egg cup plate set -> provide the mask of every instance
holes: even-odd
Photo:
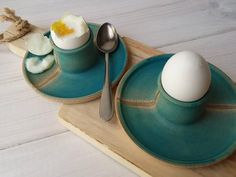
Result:
[[[76,103],[86,102],[93,99],[99,97],[103,86],[104,72],[104,55],[98,51],[94,51],[98,54],[95,56],[97,61],[93,66],[88,69],[81,72],[65,72],[58,66],[67,64],[56,61],[52,67],[46,71],[40,74],[33,74],[27,71],[25,65],[25,61],[29,58],[35,55],[29,52],[28,52],[24,58],[23,67],[23,71],[26,81],[35,89],[41,94],[47,97],[67,104]],[[116,84],[122,75],[125,69],[127,61],[127,54],[124,42],[120,38],[119,44],[116,51],[110,55],[110,79],[113,86]],[[91,31],[91,35],[89,40],[93,40],[97,32],[99,25],[90,23],[89,27]],[[85,55],[89,55],[90,51],[86,51],[79,56],[82,57]],[[45,34],[50,38],[50,32]],[[66,61],[66,55],[65,58]]]
[[[159,55],[162,53],[128,38],[120,38],[118,48],[111,55],[110,61],[111,65],[110,73],[111,81],[113,86],[118,82],[125,70],[127,63],[127,58],[129,58],[128,68],[134,63],[138,63],[128,70],[121,80],[116,91],[115,98],[115,103],[116,113],[111,121],[105,122],[99,118],[98,112],[99,100],[90,101],[100,96],[104,78],[104,55],[96,51],[96,61],[92,67],[81,72],[65,72],[63,69],[64,63],[57,59],[57,55],[55,49],[51,52],[56,57],[56,61],[51,68],[40,74],[32,74],[25,69],[25,60],[35,55],[27,51],[23,61],[23,72],[26,80],[38,93],[54,100],[66,103],[82,103],[84,104],[63,105],[59,113],[59,121],[65,126],[94,145],[105,153],[117,160],[140,175],[146,176],[150,175],[155,176],[159,175],[164,176],[175,176],[175,173],[180,173],[184,176],[198,175],[194,169],[182,168],[177,168],[169,164],[191,167],[202,166],[211,164],[223,159],[230,155],[236,149],[236,88],[233,82],[224,73],[214,66],[209,64],[211,75],[211,84],[209,90],[202,99],[192,102],[184,102],[178,101],[168,95],[163,88],[161,81],[161,73],[165,64],[173,54],[165,54]],[[21,55],[25,49],[23,38],[7,44],[12,51]],[[88,25],[92,33],[90,37],[96,36],[99,25],[89,23]],[[203,169],[202,174],[210,174],[207,167]],[[90,54],[87,52],[79,57],[83,57]],[[45,33],[50,38],[50,32]],[[33,31],[40,31],[37,27]],[[224,169],[224,165],[217,168]],[[194,120],[187,123],[186,120]],[[222,163],[229,165],[227,161]],[[164,164],[162,161],[169,162]]]
[[[178,101],[170,97],[163,89],[160,80],[161,72],[165,64],[172,55],[166,54],[147,59],[139,63],[129,70],[121,80],[116,93],[116,108],[117,114],[125,130],[135,143],[143,149],[156,157],[168,162],[179,165],[192,166],[200,166],[218,161],[223,159],[234,151],[236,147],[236,88],[234,84],[224,73],[214,66],[210,64],[212,80],[211,87],[208,93],[203,97],[208,97],[206,102],[204,114],[198,116],[199,120],[185,123],[200,112],[199,107],[206,98],[202,100],[188,103]]]

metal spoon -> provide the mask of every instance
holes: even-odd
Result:
[[[110,84],[109,71],[109,53],[114,51],[117,47],[118,43],[118,35],[114,27],[114,26],[109,23],[104,23],[99,29],[97,34],[96,41],[97,48],[102,52],[105,53],[105,84],[104,82],[101,98],[100,104],[99,111],[100,116],[102,119],[107,121],[111,119],[114,113],[114,107],[113,103],[112,92]]]

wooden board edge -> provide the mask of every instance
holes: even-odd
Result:
[[[159,55],[163,54],[163,52],[153,48],[136,40],[133,39],[125,36],[122,37],[125,42],[126,45],[129,51],[130,52],[138,56],[138,57],[147,58],[151,57],[152,56]]]
[[[6,44],[9,50],[13,53],[21,58],[23,58],[25,56],[26,52],[23,48],[19,48],[15,46],[15,45],[11,43],[8,43]]]
[[[116,161],[123,165],[132,171],[140,176],[145,177],[151,177],[148,173],[139,168],[131,162],[114,152],[107,146],[101,142],[100,142],[86,134],[86,133],[82,131],[78,128],[74,126],[70,123],[68,122],[60,116],[60,111],[61,113],[62,108],[61,108],[58,115],[58,121],[64,126],[72,132],[79,136],[105,154],[112,158]]]

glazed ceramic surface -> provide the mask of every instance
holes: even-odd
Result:
[[[104,55],[98,51],[95,52],[98,52],[97,56],[97,60],[95,64],[82,72],[74,73],[64,72],[64,70],[61,70],[56,61],[53,66],[48,70],[43,73],[39,74],[32,74],[27,71],[25,67],[25,60],[30,57],[35,56],[28,52],[25,57],[23,63],[23,72],[26,80],[36,91],[45,96],[54,100],[59,101],[65,103],[79,103],[88,101],[97,98],[100,94],[103,86],[105,69],[104,66]],[[114,85],[117,83],[124,71],[127,63],[127,53],[125,45],[122,39],[120,38],[118,46],[116,50],[110,56],[110,77],[112,85]],[[93,36],[97,36],[96,35],[99,25],[89,23],[89,27],[91,30]],[[49,33],[45,34],[50,37]],[[66,60],[65,55],[64,58]]]
[[[207,94],[208,98],[205,107],[205,111],[198,120],[188,124],[180,124],[170,121],[170,117],[166,118],[165,116],[173,116],[167,113],[170,105],[161,101],[160,96],[160,89],[157,80],[161,73],[162,69],[167,61],[173,55],[169,54],[164,55],[158,56],[142,61],[127,72],[120,82],[116,94],[116,112],[125,130],[130,137],[137,145],[150,154],[167,162],[178,165],[193,166],[201,166],[216,162],[223,159],[232,153],[236,147],[236,88],[234,84],[224,73],[214,66],[209,64],[211,71],[212,79],[211,88]],[[158,103],[163,105],[161,111],[158,108]],[[183,118],[186,112],[182,111]],[[168,114],[163,114],[163,112]]]
[[[62,71],[64,72],[68,72],[73,73],[82,72],[87,69],[88,69],[93,66],[96,62],[98,58],[98,51],[95,45],[94,44],[94,35],[91,29],[90,28],[90,33],[91,33],[88,41],[83,45],[81,47],[69,50],[65,50],[60,48],[56,46],[52,40],[51,41],[54,51],[54,55],[56,58],[57,63]]]

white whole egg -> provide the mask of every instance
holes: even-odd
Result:
[[[189,51],[183,51],[178,53],[177,53],[170,58],[165,65],[162,72],[161,77],[161,82],[163,87],[165,91],[169,95],[177,100],[185,102],[192,102],[198,100],[204,96],[208,90],[210,86],[211,80],[211,73],[208,64],[203,57],[193,52]]]
[[[51,32],[51,37],[55,45],[60,48],[65,50],[74,49],[79,47],[86,43],[89,39],[90,35],[90,31],[87,25],[82,16],[78,16],[70,14],[63,16],[60,20],[59,20],[53,23],[50,30]]]

